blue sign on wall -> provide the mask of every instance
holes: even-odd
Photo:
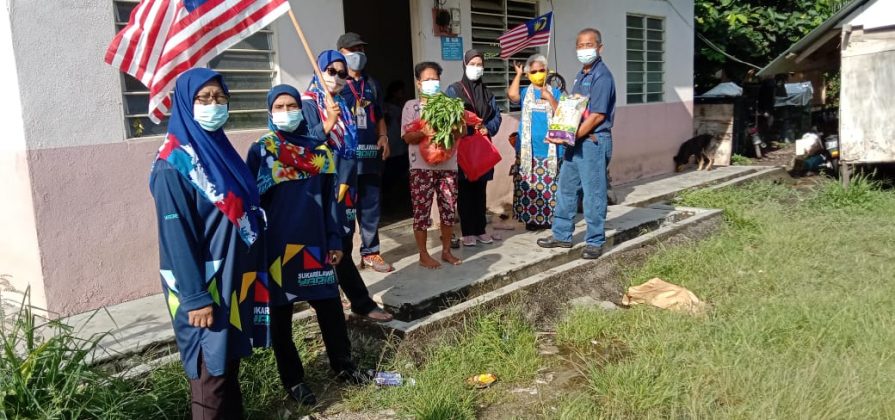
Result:
[[[443,37],[441,39],[442,60],[449,61],[463,61],[463,42],[462,37]]]

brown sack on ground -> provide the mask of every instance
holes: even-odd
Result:
[[[666,282],[658,278],[654,278],[638,286],[630,287],[622,300],[622,304],[626,306],[632,306],[640,304],[645,304],[654,306],[659,308],[691,313],[692,314],[697,314],[702,312],[704,308],[704,303],[699,300],[692,292],[683,287]]]

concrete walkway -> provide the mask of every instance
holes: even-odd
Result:
[[[363,275],[374,298],[405,321],[425,316],[453,304],[473,298],[544,270],[558,266],[578,258],[584,229],[582,221],[577,228],[575,240],[578,248],[571,250],[546,250],[536,247],[535,240],[546,234],[525,232],[521,225],[514,231],[504,231],[504,240],[496,244],[458,250],[456,255],[465,261],[461,266],[446,266],[439,270],[427,270],[418,266],[416,251],[409,223],[403,222],[381,229],[383,256],[395,264],[396,271],[386,274],[364,271]],[[615,187],[621,205],[610,207],[607,219],[607,236],[611,244],[625,241],[687,215],[666,206],[647,207],[651,204],[666,201],[683,190],[740,179],[750,179],[778,172],[780,168],[731,166],[718,168],[710,172],[690,172],[645,180]],[[173,346],[173,333],[163,297],[159,294],[67,318],[63,321],[75,328],[79,336],[86,338],[102,336],[103,354],[96,355],[99,362],[140,353],[171,354]],[[440,252],[435,232],[430,233],[430,252],[437,256]]]

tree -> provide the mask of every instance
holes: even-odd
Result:
[[[718,0],[695,0],[695,17],[697,33],[694,82],[698,93],[710,88],[720,80],[715,75],[721,69],[732,81],[741,81],[751,66],[736,61],[724,55],[719,49],[740,60],[762,68],[809,32],[821,24],[843,6],[849,0],[754,0],[750,1]]]

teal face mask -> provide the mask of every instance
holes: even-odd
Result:
[[[199,104],[194,104],[194,120],[199,123],[200,126],[207,131],[215,131],[221,128],[227,121],[229,116],[228,105],[211,104],[207,105]]]
[[[300,124],[304,120],[302,110],[292,110],[294,111],[276,112],[271,114],[271,121],[279,130],[287,132],[293,132]]]

